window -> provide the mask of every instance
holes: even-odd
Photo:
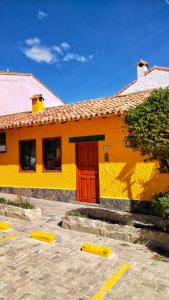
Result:
[[[43,156],[44,166],[44,170],[48,171],[49,170],[53,170],[57,171],[61,170],[61,139],[59,138],[52,138],[50,139],[44,139],[43,142]]]
[[[26,141],[20,141],[20,167],[22,171],[35,171],[36,169],[36,141],[34,140],[30,140]]]
[[[1,132],[0,135],[0,153],[6,152],[6,133],[5,132]]]

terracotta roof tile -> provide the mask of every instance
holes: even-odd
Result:
[[[102,117],[113,114],[120,114],[126,112],[129,108],[134,107],[142,102],[151,94],[152,90],[145,91],[134,93],[126,95],[113,96],[109,97],[95,99],[83,101],[77,103],[58,106],[50,108],[46,108],[43,112],[32,114],[32,112],[26,112],[8,115],[2,116],[0,118],[0,130],[11,128],[25,127],[27,126],[44,124],[58,122],[64,122],[72,120],[89,119],[97,117]]]
[[[31,73],[26,73],[12,72],[0,71],[0,75],[10,75],[8,76],[13,75],[26,76],[33,76],[33,74]]]
[[[154,70],[168,71],[169,71],[169,67],[163,67],[157,66],[153,66],[151,69],[146,72],[146,75]]]

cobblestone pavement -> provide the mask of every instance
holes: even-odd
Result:
[[[0,237],[16,233],[17,237],[7,241],[0,242],[0,300],[52,300],[56,299],[71,300],[86,300],[91,298],[124,262],[130,262],[131,268],[117,283],[104,298],[106,300],[110,299],[115,300],[169,300],[169,263],[160,261],[153,259],[155,253],[152,252],[142,245],[131,244],[126,242],[105,238],[90,234],[62,229],[57,224],[60,222],[62,214],[78,205],[35,199],[37,200],[31,200],[38,206],[42,207],[43,213],[43,220],[38,224],[34,224],[26,221],[4,217],[0,216],[0,222],[7,222],[12,225],[12,229],[7,233],[0,231]],[[81,247],[84,242],[88,242],[107,246],[112,248],[113,253],[108,259],[80,251]],[[30,233],[34,230],[56,233],[56,242],[51,245],[36,241],[30,238]]]

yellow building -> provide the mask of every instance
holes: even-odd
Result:
[[[101,203],[108,207],[134,211],[145,211],[149,206],[151,198],[155,193],[166,190],[169,183],[169,174],[159,174],[157,162],[144,162],[144,158],[137,152],[125,147],[124,142],[124,137],[126,133],[124,130],[121,115],[126,112],[129,108],[143,102],[149,95],[151,91],[146,91],[127,95],[110,97],[80,102],[73,105],[64,105],[57,107],[44,109],[42,95],[35,95],[32,99],[32,112],[21,113],[0,117],[0,191],[25,195],[35,197],[68,202],[72,201]]]

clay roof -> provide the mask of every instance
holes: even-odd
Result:
[[[25,127],[34,125],[49,124],[57,122],[65,122],[73,120],[88,119],[99,117],[105,117],[112,114],[120,114],[126,112],[129,108],[134,107],[141,103],[149,96],[152,91],[148,90],[148,91],[134,93],[126,95],[108,97],[89,100],[79,102],[74,104],[70,104],[58,106],[50,108],[46,108],[43,112],[32,114],[32,112],[26,112],[8,115],[2,116],[0,118],[0,130],[8,129],[13,128]]]
[[[148,70],[146,74],[150,73],[151,71],[156,70],[169,71],[169,67],[153,66],[150,70]]]
[[[30,73],[26,73],[12,72],[6,72],[0,71],[0,75],[6,75],[10,76],[13,75],[26,76],[34,76]]]

